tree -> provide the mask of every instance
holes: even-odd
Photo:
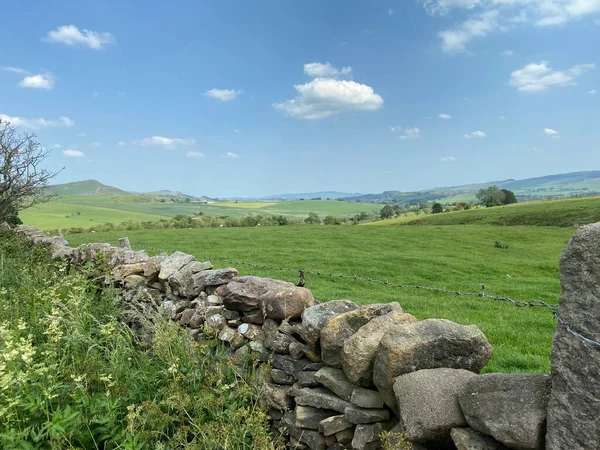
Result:
[[[505,199],[505,193],[501,190],[496,185],[492,185],[485,189],[482,189],[477,192],[476,197],[480,203],[488,207],[497,206],[502,205]]]
[[[334,216],[330,215],[329,215],[327,216],[326,216],[323,222],[326,225],[339,225],[342,223],[340,219]]]
[[[518,201],[513,191],[512,191],[505,189],[501,189],[505,196],[504,199],[503,204],[507,205],[508,204],[513,204],[518,202]]]
[[[319,224],[321,223],[321,219],[320,218],[317,214],[313,212],[309,212],[308,217],[303,221],[307,224]]]
[[[49,155],[49,151],[38,143],[34,134],[18,134],[16,128],[11,126],[9,122],[0,119],[0,223],[5,221],[16,224],[18,212],[42,202],[49,200],[50,196],[45,190],[49,181],[59,173],[46,170],[40,167],[45,158]]]
[[[431,210],[432,214],[438,214],[443,212],[443,205],[437,202],[433,204]]]
[[[386,205],[381,209],[380,214],[381,219],[386,219],[394,217],[394,211],[392,206],[390,205]]]

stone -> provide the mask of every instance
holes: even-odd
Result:
[[[126,277],[125,276],[124,282],[127,287],[131,287],[134,288],[146,285],[148,281],[144,276],[140,275],[130,275]]]
[[[370,409],[360,408],[354,405],[353,405],[344,409],[344,417],[350,422],[354,424],[358,424],[380,422],[384,422],[390,419],[390,415],[388,409]]]
[[[296,390],[295,402],[299,405],[310,406],[318,408],[334,410],[343,413],[346,408],[351,406],[351,404],[341,399],[328,389],[322,388],[301,388]]]
[[[377,391],[366,389],[359,387],[355,387],[352,392],[350,400],[353,404],[363,408],[370,408],[379,409],[384,407],[384,403],[383,398],[379,392]]]
[[[304,355],[311,361],[317,363],[321,363],[322,361],[320,353],[309,345],[305,345],[307,346],[304,346],[303,351]]]
[[[263,342],[266,348],[271,350],[279,354],[288,354],[290,344],[297,343],[296,339],[289,335],[280,332],[276,330],[274,331],[265,333],[265,338]]]
[[[319,423],[324,419],[338,414],[339,412],[306,406],[298,405],[295,410],[295,426],[301,428],[317,430],[319,429]]]
[[[486,374],[469,379],[464,392],[459,396],[460,406],[469,425],[474,429],[492,437],[507,447],[522,450],[543,448],[546,428],[546,412],[550,389],[550,377],[542,374]],[[572,445],[563,448],[574,448]]]
[[[301,371],[297,373],[297,380],[299,385],[303,387],[317,387],[321,384],[316,380],[315,376],[316,372],[314,371],[308,371],[304,370],[306,371]]]
[[[304,352],[304,348],[305,346],[299,342],[295,341],[297,342],[291,342],[288,347],[288,353],[295,359],[300,359],[304,357],[305,356]]]
[[[288,374],[293,376],[296,378],[298,373],[303,370],[306,365],[311,362],[307,360],[296,360],[287,355],[277,355],[277,354],[273,356],[272,363],[272,367],[282,370]]]
[[[300,449],[306,447],[298,446],[296,442],[304,443],[312,450],[325,450],[325,440],[323,436],[316,431],[307,429],[300,429],[295,425],[296,419],[296,411],[292,410],[285,413],[280,425],[280,430],[282,433],[290,436],[290,444],[294,445],[291,447]]]
[[[340,444],[338,443],[336,438],[334,434],[330,436],[326,436],[325,439],[325,445],[327,449],[328,450],[344,450],[344,447]]]
[[[199,314],[196,310],[189,320],[187,325],[191,328],[194,329],[199,329],[203,325],[205,321],[205,317],[201,314]]]
[[[437,368],[439,369],[425,369],[399,376],[394,383],[393,388],[400,410],[400,416],[402,420],[407,438],[414,442],[441,441],[448,440],[452,428],[466,426],[467,422],[464,416],[459,403],[459,396],[463,394],[470,379],[478,377],[474,373],[461,369]]]
[[[580,227],[569,241],[560,258],[560,278],[562,289],[558,310],[560,320],[557,326],[553,341],[551,360],[552,389],[548,406],[548,422],[546,440],[547,450],[561,450],[567,448],[577,450],[600,448],[600,421],[589,419],[598,416],[600,401],[600,384],[597,377],[600,372],[600,353],[599,348],[570,333],[566,327],[566,323],[576,332],[592,340],[600,342],[600,223]]]
[[[241,314],[237,311],[229,310],[225,308],[223,308],[222,313],[225,318],[229,320],[239,320],[241,316]]]
[[[214,314],[209,316],[206,318],[206,325],[210,328],[216,331],[220,331],[222,329],[227,326],[227,321],[222,315],[218,314]]]
[[[374,318],[380,316],[393,312],[402,313],[402,309],[400,305],[396,303],[382,303],[363,306],[355,310],[336,315],[328,320],[323,327],[320,334],[321,350],[321,358],[328,366],[342,368],[341,357],[342,349],[345,342],[364,325]]]
[[[356,304],[348,300],[335,300],[315,305],[305,309],[302,315],[302,322],[303,336],[307,343],[314,347],[316,346],[320,338],[320,333],[322,328],[329,319],[339,314],[354,310],[358,308]]]
[[[304,367],[304,370],[309,371],[315,371],[315,372],[326,366],[321,362],[311,362]]]
[[[260,341],[264,340],[264,335],[262,331],[262,328],[258,326],[253,324],[244,323],[238,326],[238,330],[243,336],[252,341],[256,340]]]
[[[326,366],[315,373],[315,380],[332,391],[342,399],[346,401],[350,401],[354,386],[346,377],[343,370]]]
[[[416,322],[417,320],[413,315],[401,313],[391,313],[376,317],[363,326],[343,344],[341,356],[342,367],[348,378],[351,382],[367,388],[374,387],[373,382],[373,368],[375,357],[379,343],[384,335],[387,333],[388,329],[396,325]]]
[[[463,369],[478,373],[490,359],[492,354],[492,348],[484,335],[475,325],[465,326],[443,319],[430,319],[407,324],[400,324],[390,328],[380,341],[375,360],[373,374],[373,380],[376,387],[382,393],[385,403],[396,411],[397,408],[393,388],[394,379],[400,375],[423,369],[444,368]]]
[[[250,353],[252,356],[260,361],[264,362],[268,361],[269,357],[269,352],[263,346],[262,342],[258,341],[250,341],[248,345],[251,351]]]
[[[351,445],[353,450],[376,450],[380,448],[381,442],[379,436],[384,430],[383,426],[380,422],[375,424],[365,424],[357,425],[354,434]]]
[[[451,431],[451,437],[457,449],[458,450],[506,450],[507,448],[492,438],[476,431],[470,428],[453,428]]]
[[[292,283],[266,278],[250,276],[236,278],[228,283],[222,293],[224,303],[228,309],[243,311],[250,311],[258,309],[262,312],[264,316],[279,320],[299,317],[306,307],[312,306],[315,302],[311,292],[307,289],[296,286]]]
[[[355,425],[345,419],[344,415],[334,415],[329,417],[322,420],[319,424],[319,430],[326,436],[334,435],[339,432],[346,429],[350,428]]]
[[[222,298],[217,295],[209,295],[207,298],[207,303],[214,306],[223,304],[223,302]]]
[[[293,408],[293,400],[286,395],[289,390],[289,386],[283,386],[270,383],[265,383],[261,391],[261,401],[269,408],[283,412]]]
[[[264,319],[265,319],[261,311],[259,310],[253,310],[248,312],[244,312],[244,314],[242,318],[242,322],[247,323],[256,324],[260,325],[264,323]]]
[[[352,428],[348,428],[336,433],[335,436],[338,442],[339,443],[345,448],[350,448],[353,438],[355,430],[353,426]]]
[[[225,285],[228,283],[238,275],[237,269],[233,268],[222,268],[224,269],[204,270],[194,274],[189,278],[186,291],[189,298],[197,296],[209,286],[216,286]],[[236,308],[228,308],[232,310]]]
[[[164,282],[166,282],[170,276],[177,271],[190,262],[196,259],[191,255],[186,254],[182,252],[177,251],[162,260],[159,265],[160,269],[158,279]]]
[[[287,385],[293,385],[295,381],[295,378],[291,375],[290,375],[279,369],[272,369],[271,372],[271,376],[273,380],[276,384]]]
[[[221,341],[226,342],[234,349],[237,349],[245,345],[245,338],[234,328],[228,327],[230,326],[226,326],[221,329],[218,336]]]
[[[188,290],[191,277],[195,274],[202,271],[212,269],[212,264],[209,262],[204,262],[192,261],[187,264],[169,276],[168,281],[173,291],[178,295],[184,297],[190,297]]]

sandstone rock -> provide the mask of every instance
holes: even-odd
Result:
[[[189,318],[188,326],[193,329],[198,329],[203,325],[205,321],[205,317],[201,314],[196,311],[190,319]]]
[[[306,406],[312,406],[316,408],[329,409],[343,413],[346,408],[351,406],[351,404],[339,398],[329,390],[324,388],[302,388],[297,390],[297,394],[295,397],[296,404]]]
[[[552,387],[548,408],[548,422],[546,440],[547,450],[578,450],[600,448],[600,422],[597,418],[600,402],[600,384],[597,379],[600,372],[600,349],[569,332],[564,324],[569,324],[574,331],[590,339],[600,342],[600,223],[580,227],[568,243],[560,258],[560,278],[562,289],[558,312],[562,322],[557,325],[552,348],[551,365]],[[589,419],[596,416],[596,420]]]
[[[298,405],[295,410],[295,426],[301,428],[317,430],[319,429],[319,423],[328,417],[335,416],[339,412],[328,410]]]
[[[550,377],[539,374],[488,374],[471,378],[467,384],[464,392],[459,398],[461,408],[469,425],[476,430],[491,436],[509,448],[520,449],[540,449],[544,447],[544,440],[546,421],[546,411],[550,387]]]
[[[400,305],[396,303],[387,303],[383,304],[375,304],[361,307],[355,310],[336,315],[328,320],[323,327],[320,334],[321,348],[321,355],[323,362],[331,366],[341,368],[341,354],[344,343],[348,339],[362,327],[374,318],[380,316],[393,312],[401,313],[402,309]]]
[[[350,400],[353,404],[363,408],[370,408],[379,409],[384,407],[384,403],[383,398],[379,392],[377,391],[370,390],[359,387],[355,387],[352,392]]]
[[[393,386],[407,438],[411,441],[421,442],[432,441],[441,441],[449,439],[451,428],[468,425],[460,407],[458,398],[465,391],[468,380],[478,376],[468,370],[439,368],[440,369],[426,369],[402,375],[397,378]]]
[[[182,252],[177,251],[172,254],[161,261],[159,266],[160,270],[158,277],[163,282],[167,281],[170,276],[177,271],[190,262],[196,259],[191,255],[186,254]]]
[[[286,395],[290,386],[284,386],[268,383],[266,383],[261,392],[261,400],[267,407],[284,412],[292,408],[293,406],[293,400]]]
[[[376,450],[380,448],[380,444],[381,442],[379,436],[384,430],[383,425],[380,423],[369,425],[357,425],[354,434],[351,445],[353,450]]]
[[[451,431],[451,437],[457,449],[458,450],[506,450],[506,448],[498,442],[492,438],[476,431],[470,428],[453,428]]]
[[[144,276],[140,275],[130,275],[126,277],[125,276],[124,282],[127,287],[135,288],[137,287],[146,285],[148,281]]]
[[[227,284],[239,274],[236,268],[225,268],[224,269],[208,270],[204,270],[194,274],[189,278],[186,290],[189,298],[197,296],[209,286],[218,286]],[[228,308],[232,310],[237,308]]]
[[[333,300],[306,308],[302,314],[302,325],[304,338],[308,344],[315,347],[319,341],[321,329],[329,319],[339,314],[355,310],[359,306],[348,300]]]
[[[388,421],[390,417],[388,409],[368,409],[360,408],[354,405],[352,405],[344,409],[344,415],[345,419],[352,423],[357,424],[371,423],[378,422],[383,422]]]
[[[345,419],[344,415],[335,415],[322,420],[319,424],[319,430],[326,436],[333,435],[343,430],[350,428],[355,425]]]
[[[261,311],[259,310],[253,310],[248,312],[244,312],[244,314],[242,318],[242,322],[247,323],[256,324],[260,325],[264,323],[264,319],[265,319]]]
[[[315,373],[315,380],[332,391],[342,399],[346,401],[350,401],[354,386],[346,377],[343,370],[326,366]]]
[[[373,366],[378,346],[380,341],[390,328],[399,324],[411,323],[418,321],[415,317],[409,314],[397,313],[390,313],[373,319],[363,326],[343,344],[341,356],[342,366],[349,380],[353,383],[365,387],[373,387]]]
[[[466,326],[442,319],[429,319],[423,321],[391,327],[381,340],[377,352],[374,365],[373,378],[375,386],[382,394],[387,405],[396,410],[396,403],[393,391],[393,382],[397,376],[423,369],[444,368],[464,369],[478,373],[485,365],[492,356],[492,348],[482,332],[474,325]]]

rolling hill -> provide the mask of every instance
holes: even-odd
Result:
[[[47,191],[50,194],[62,197],[98,195],[125,195],[129,193],[125,191],[112,186],[105,185],[96,180],[85,180],[83,181],[73,182],[48,186]]]

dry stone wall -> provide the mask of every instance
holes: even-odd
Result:
[[[198,340],[208,331],[228,346],[234,358],[253,357],[261,366],[263,378],[260,401],[269,412],[274,431],[287,436],[290,448],[319,450],[332,449],[381,449],[386,433],[390,449],[592,449],[600,448],[599,421],[600,349],[576,340],[559,325],[553,352],[552,378],[542,374],[478,374],[492,357],[492,347],[477,326],[467,326],[440,319],[417,320],[396,303],[359,306],[348,300],[317,301],[309,290],[284,281],[252,276],[240,276],[235,268],[215,269],[210,262],[196,261],[194,257],[181,252],[150,257],[146,252],[131,250],[128,239],[121,239],[119,248],[104,244],[90,244],[71,249],[62,237],[50,237],[36,229],[20,225],[16,232],[51,248],[53,257],[66,260],[83,271],[100,264],[110,271],[109,281],[121,287],[124,313],[131,327],[144,337],[151,339],[153,324],[161,320],[173,320]],[[561,261],[563,292],[561,310],[571,321],[581,320],[588,335],[599,337],[600,225],[581,229],[567,247]],[[546,436],[548,399],[551,398],[549,430]],[[575,359],[581,354],[585,361]]]

